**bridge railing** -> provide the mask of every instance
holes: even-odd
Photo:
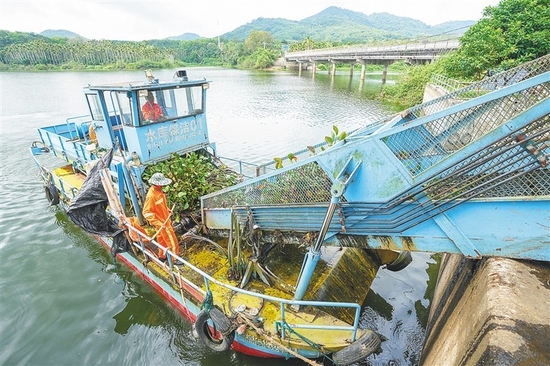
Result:
[[[315,49],[295,52],[286,52],[284,57],[288,60],[304,59],[310,57],[334,56],[341,55],[357,55],[380,54],[393,54],[397,52],[417,52],[448,51],[459,48],[459,39],[450,39],[446,40],[433,42],[411,43],[387,46],[372,46],[368,47],[358,46],[357,45],[334,48]]]
[[[449,93],[466,87],[472,84],[472,82],[467,82],[454,79],[438,74],[432,74],[430,81],[431,84],[441,87]]]

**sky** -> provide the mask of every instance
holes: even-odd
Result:
[[[174,0],[170,1],[158,0],[143,0],[139,1],[119,0],[110,1],[100,0],[68,0],[62,1],[40,0],[36,1],[18,0],[0,0],[0,26],[2,30],[38,33],[50,29],[62,29],[71,31],[89,39],[103,39],[136,41],[165,38],[190,33],[209,38],[229,32],[258,18],[280,18],[297,21],[314,15],[331,6],[359,12],[369,15],[373,13],[386,12],[394,15],[407,17],[419,20],[429,25],[434,25],[453,20],[480,20],[484,7],[497,5],[500,0],[364,0],[360,1],[330,0],[298,1],[294,0],[257,0],[253,1],[213,0]]]

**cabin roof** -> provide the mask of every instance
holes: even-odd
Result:
[[[204,79],[188,80],[177,79],[168,81],[158,82],[159,81],[149,82],[148,80],[142,81],[123,82],[104,84],[89,84],[85,89],[97,91],[121,91],[144,90],[142,89],[151,90],[157,90],[171,88],[175,88],[187,86],[196,86],[208,83],[208,80]]]

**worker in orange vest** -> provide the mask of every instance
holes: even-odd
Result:
[[[161,107],[155,101],[154,93],[148,92],[145,102],[142,107],[142,111],[143,119],[147,121],[151,121],[155,122],[165,120]]]
[[[143,207],[143,215],[148,222],[157,229],[156,240],[162,246],[171,250],[174,254],[179,255],[179,245],[177,237],[171,223],[170,216],[171,212],[168,207],[166,196],[161,187],[171,184],[172,180],[166,177],[161,173],[154,173],[149,180],[151,186],[148,191]],[[166,251],[159,248],[158,257],[162,260],[166,260]]]

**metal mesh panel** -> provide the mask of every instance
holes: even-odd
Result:
[[[236,189],[208,198],[203,201],[204,208],[256,205],[282,204],[313,203],[326,202],[330,201],[331,197],[330,189],[332,185],[331,181],[324,171],[320,168],[316,162],[312,162],[264,179],[248,184]]]
[[[501,184],[492,186],[485,192],[480,192],[479,197],[519,197],[550,196],[550,169],[548,169],[548,160],[550,157],[550,115],[546,115],[545,117],[535,122],[520,132],[519,136],[528,137],[527,141],[522,140],[518,141],[517,135],[514,140],[509,142],[509,144],[516,144],[515,149],[509,152],[510,160],[513,158],[512,153],[519,150],[520,155],[514,159],[518,161],[513,166],[516,170],[508,169],[511,176],[507,179],[501,179]],[[535,155],[531,146],[536,146],[539,154]],[[508,162],[506,157],[501,157],[501,164]]]
[[[418,206],[415,210],[422,216],[436,208],[441,211],[441,205],[451,205],[475,197],[535,196],[547,195],[550,188],[548,168],[539,161],[523,140],[517,140],[519,136],[525,136],[547,155],[550,148],[548,142],[548,116],[532,123],[522,131],[515,131],[488,146],[476,146],[476,150],[457,164],[432,176],[403,192],[394,201],[377,207],[374,211],[391,212],[396,205],[414,198],[428,197],[431,204]],[[417,175],[487,134],[536,104],[550,96],[550,83],[546,82],[530,88],[460,110],[424,124],[411,127],[382,139],[395,155],[407,168],[412,175]],[[303,204],[325,203],[331,200],[330,188],[333,182],[315,161],[303,165],[293,164],[292,169],[225,191],[203,200],[203,208],[224,208],[237,206]],[[501,88],[548,71],[550,64],[550,55],[486,79],[431,102],[420,105],[409,110],[408,121],[422,115],[431,114],[448,107],[456,97],[463,97]],[[353,135],[359,138],[379,128],[371,125]],[[417,216],[414,212],[399,217]]]
[[[494,144],[465,159],[425,185],[425,192],[434,202],[458,198],[463,199],[492,197],[550,196],[550,172],[548,168],[548,156],[550,132],[550,115],[546,116],[532,123],[526,129],[512,133]]]
[[[550,158],[550,115],[547,114],[522,130],[512,131],[501,139],[464,158],[460,162],[432,177],[402,192],[391,200],[381,204],[366,203],[347,203],[342,205],[345,209],[345,221],[349,232],[352,225],[355,232],[364,231],[386,233],[398,233],[455,207],[471,199],[495,198],[550,197],[550,170],[548,166]]]
[[[413,176],[417,175],[458,150],[488,133],[537,103],[550,96],[550,83],[544,83],[510,95],[478,105],[427,123],[394,134],[383,139],[386,144],[396,156],[408,169]],[[548,71],[550,67],[550,56],[546,56],[530,63],[497,75],[436,100],[433,104],[427,103],[416,107],[410,110],[408,121],[447,108],[454,98],[474,93],[478,94],[480,90],[490,91],[512,84]]]

